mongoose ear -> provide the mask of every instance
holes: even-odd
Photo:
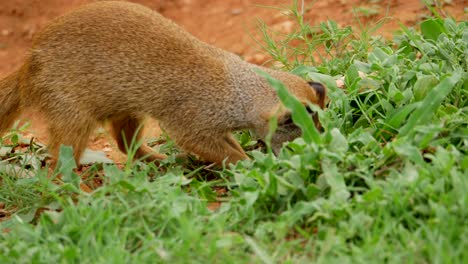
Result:
[[[314,90],[317,96],[318,105],[323,109],[325,107],[326,93],[326,88],[323,84],[316,82],[310,81],[309,84]]]

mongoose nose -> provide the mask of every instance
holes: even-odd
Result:
[[[281,149],[281,146],[272,146],[272,150],[275,156],[278,156]]]

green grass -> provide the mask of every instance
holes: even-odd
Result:
[[[437,13],[413,29],[403,27],[392,42],[372,36],[373,28],[358,34],[350,27],[341,28],[331,20],[314,27],[306,24],[294,6],[289,14],[297,20],[297,30],[288,35],[278,35],[264,27],[266,50],[287,69],[305,78],[326,83],[329,89],[330,104],[325,111],[318,111],[325,131],[320,135],[304,116],[305,112],[285,90],[281,83],[270,80],[284,102],[293,111],[294,121],[303,128],[304,136],[285,145],[278,156],[256,150],[248,153],[254,158],[223,170],[215,170],[193,163],[182,165],[176,162],[174,154],[163,165],[164,173],[154,165],[130,161],[122,170],[115,165],[94,165],[86,172],[104,183],[90,195],[79,190],[81,178],[73,172],[70,150],[62,149],[60,173],[64,176],[61,184],[47,176],[47,170],[32,167],[31,156],[41,161],[42,147],[31,147],[29,151],[7,155],[8,163],[21,164],[18,168],[34,173],[33,178],[24,173],[0,170],[0,202],[9,216],[7,220],[0,223],[0,263],[7,263],[357,263],[464,263],[468,257],[468,126],[467,92],[468,88],[468,23],[440,17]],[[253,144],[247,132],[236,135],[245,147]],[[16,129],[7,136],[14,147],[20,143]],[[209,211],[208,204],[220,200],[221,205],[216,211]],[[168,142],[160,150],[174,153],[172,143]],[[336,79],[344,78],[345,88],[336,88]]]

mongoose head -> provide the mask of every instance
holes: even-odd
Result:
[[[317,113],[308,106],[312,104],[318,105],[322,110],[325,106],[326,96],[326,88],[323,84],[316,82],[307,82],[296,76],[280,74],[279,76],[273,76],[283,82],[290,93],[296,97],[306,108],[317,129],[321,131],[321,125],[318,119]],[[280,101],[271,109],[273,110],[264,115],[268,120],[276,116],[278,126],[271,139],[271,146],[274,153],[278,154],[284,142],[291,141],[298,137],[300,137],[302,133],[301,129],[292,120],[291,111],[284,107]]]

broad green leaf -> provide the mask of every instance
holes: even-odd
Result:
[[[134,191],[136,188],[136,186],[132,184],[132,183],[127,180],[121,180],[117,183],[121,186],[126,189],[131,190],[129,191]]]
[[[406,124],[400,131],[399,136],[402,137],[407,135],[411,133],[416,126],[424,123],[428,121],[436,111],[445,98],[452,90],[455,85],[461,80],[461,75],[458,71],[451,76],[447,77],[441,81],[438,85],[431,90],[426,97],[421,103],[417,109],[412,113],[408,120]]]
[[[346,73],[345,79],[348,84],[352,84],[356,81],[361,79],[359,75],[359,73],[357,67],[355,65],[351,65],[348,69]]]
[[[332,77],[328,75],[315,72],[309,72],[308,75],[312,80],[323,83],[324,84],[330,89],[338,89],[336,84],[336,80]]]
[[[392,143],[393,148],[398,155],[409,158],[411,161],[417,164],[422,165],[424,164],[424,160],[420,151],[417,147],[413,145],[408,143],[406,140],[401,140],[401,139],[396,141]]]
[[[303,65],[300,65],[292,70],[291,69],[291,73],[296,75],[301,76],[308,74],[308,73],[317,71],[318,70],[314,67],[307,66]]]
[[[383,192],[381,188],[380,187],[376,187],[362,195],[364,196],[361,197],[367,202],[377,202],[382,199],[383,193]]]
[[[245,236],[244,238],[247,245],[249,245],[252,251],[258,258],[262,263],[267,264],[271,264],[276,263],[270,258],[271,254],[266,252],[265,251],[265,250],[258,245],[255,240],[249,237],[250,236]]]
[[[59,172],[62,176],[62,180],[66,183],[71,183],[78,190],[81,179],[80,178],[77,174],[73,172],[73,169],[77,168],[77,166],[74,159],[72,147],[68,146],[61,145],[60,150],[58,162],[58,166]]]
[[[30,210],[26,212],[15,215],[15,217],[19,222],[24,223],[30,223],[34,218],[36,214],[36,210],[34,209],[35,210]]]
[[[369,52],[368,58],[369,62],[374,63],[379,65],[386,61],[390,55],[385,52],[382,48],[376,47],[370,54]]]
[[[243,193],[243,198],[245,199],[246,205],[246,206],[251,207],[254,205],[257,200],[259,196],[259,191],[246,191],[244,192]]]
[[[332,139],[330,143],[330,149],[339,153],[344,154],[348,149],[348,143],[346,139],[341,133],[339,129],[335,128],[333,128],[330,133],[331,133]]]
[[[437,41],[439,35],[445,32],[445,27],[444,29],[443,22],[439,19],[429,19],[424,21],[423,21],[420,26],[421,32],[424,37],[432,40]]]
[[[336,203],[344,203],[350,196],[350,194],[346,187],[346,185],[342,174],[338,171],[337,164],[328,159],[322,161],[323,174],[324,173],[323,177],[326,182],[331,188],[330,197],[331,200]]]
[[[401,126],[401,124],[405,121],[407,117],[419,104],[418,103],[414,103],[412,104],[406,105],[398,109],[396,109],[392,112],[387,115],[385,122],[386,125],[392,128],[397,129]]]

